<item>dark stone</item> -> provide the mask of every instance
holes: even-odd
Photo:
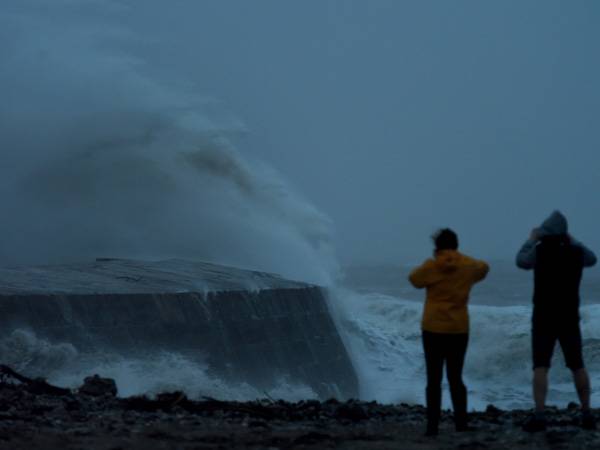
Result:
[[[568,431],[564,430],[551,430],[546,433],[546,441],[551,445],[568,443],[572,441],[577,434],[578,434],[579,430],[575,429],[577,430],[572,430]]]
[[[311,445],[321,443],[325,441],[329,441],[333,439],[331,435],[323,433],[315,432],[310,432],[297,437],[294,441],[294,445]]]
[[[489,416],[496,417],[502,414],[503,412],[502,410],[498,408],[491,404],[487,405],[485,413],[485,414]]]
[[[485,444],[476,440],[473,440],[473,441],[462,443],[457,446],[457,448],[462,449],[473,449],[488,448],[488,445]]]
[[[248,422],[248,427],[251,428],[263,428],[267,429],[270,428],[270,427],[267,422],[260,420],[256,420]]]
[[[76,399],[72,398],[68,398],[64,400],[63,404],[66,411],[78,411],[81,409],[81,405]]]
[[[101,378],[98,374],[93,376],[84,378],[84,384],[77,390],[82,394],[92,396],[106,396],[115,397],[117,394],[117,388],[114,380],[109,378]]]
[[[161,393],[156,396],[156,401],[162,403],[167,404],[172,407],[180,403],[185,403],[188,401],[187,397],[183,392],[179,391],[167,393]]]
[[[346,403],[341,405],[336,409],[335,413],[335,417],[339,420],[349,420],[355,422],[363,420],[368,419],[368,416],[364,409],[361,405],[353,403]]]
[[[4,385],[7,383],[16,383],[25,386],[26,390],[34,394],[41,395],[45,394],[50,395],[62,396],[70,394],[70,390],[68,389],[56,387],[49,384],[42,378],[31,379],[15,371],[7,365],[0,365],[0,382]]]

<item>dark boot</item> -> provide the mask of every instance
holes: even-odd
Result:
[[[426,436],[434,436],[438,434],[439,423],[441,411],[441,387],[437,387],[433,388],[427,387],[426,391],[427,411],[427,419]]]
[[[453,406],[456,431],[462,432],[472,430],[468,425],[467,404],[467,392],[466,388],[462,382],[450,386],[451,395]]]
[[[541,412],[536,412],[527,418],[524,422],[522,426],[524,431],[532,433],[536,432],[545,431],[547,426],[545,415]]]
[[[596,420],[593,414],[588,410],[582,412],[580,422],[583,429],[591,430],[595,430],[596,428]]]
[[[425,433],[425,436],[431,437],[432,436],[437,436],[439,433],[438,423],[434,424],[428,420]]]

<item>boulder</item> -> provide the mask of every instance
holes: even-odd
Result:
[[[100,396],[106,396],[115,397],[117,394],[117,389],[116,384],[114,380],[109,378],[103,378],[98,375],[93,376],[84,378],[84,384],[78,389],[78,393],[95,397]]]

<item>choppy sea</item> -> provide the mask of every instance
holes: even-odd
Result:
[[[424,292],[413,288],[406,279],[412,265],[351,268],[346,272],[346,285],[350,288],[334,291],[332,305],[338,310],[336,317],[359,374],[362,398],[388,402],[424,403],[425,371],[420,328]],[[531,352],[530,333],[532,273],[519,270],[508,262],[492,262],[489,277],[472,290],[470,302],[470,337],[464,370],[464,378],[469,394],[469,407],[480,410],[491,404],[504,408],[530,408],[532,404],[531,395]],[[592,402],[597,405],[600,401],[600,278],[595,267],[585,271],[582,287],[581,321],[584,359],[592,380]],[[577,401],[569,370],[565,368],[562,353],[557,345],[550,374],[549,404],[565,406],[571,401]],[[449,393],[445,382],[443,402],[446,407],[450,406]]]

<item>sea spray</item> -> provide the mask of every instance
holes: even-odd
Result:
[[[3,243],[0,253],[1,265],[51,263],[92,260],[99,256],[146,259],[189,258],[279,273],[290,278],[329,284],[338,269],[331,243],[331,221],[298,194],[273,168],[241,152],[237,144],[247,131],[246,126],[210,95],[203,95],[198,88],[165,85],[149,76],[143,61],[127,50],[139,38],[116,24],[124,10],[114,2],[76,2],[57,0],[49,7],[36,0],[8,1],[7,14],[0,15],[0,29],[11,36],[0,52],[0,84],[4,94],[0,109],[0,188],[0,198],[4,212],[0,227]]]
[[[354,364],[359,380],[362,399],[373,400],[388,403],[422,403],[422,378],[424,374],[424,361],[420,350],[419,313],[419,304],[406,302],[393,297],[379,294],[360,294],[345,288],[329,288],[330,308],[340,333]]]

